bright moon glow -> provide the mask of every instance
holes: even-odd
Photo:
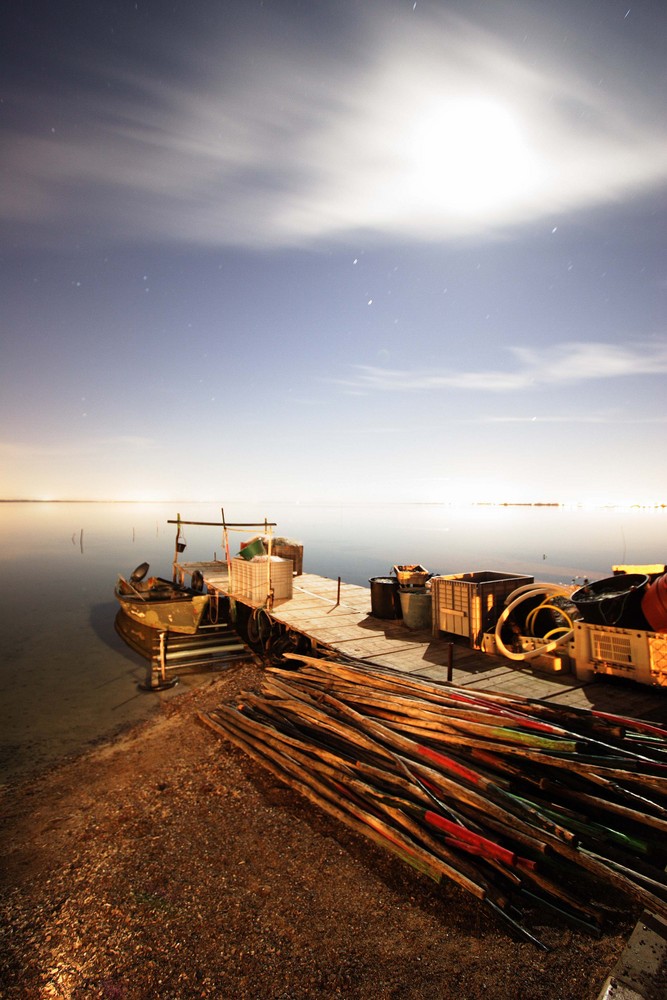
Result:
[[[68,4],[73,13],[41,18],[10,21],[2,126],[0,210],[7,247],[0,276],[4,339],[0,383],[0,496],[146,500],[183,498],[254,504],[258,498],[331,502],[436,501],[624,503],[667,500],[667,464],[660,461],[667,424],[667,334],[664,324],[664,186],[667,179],[667,124],[662,101],[667,2],[643,4],[641,16],[615,17],[612,3],[423,3],[293,3],[192,3],[153,17],[153,4],[112,4],[101,33],[97,4]],[[190,400],[205,434],[171,412],[174,396]],[[58,58],[44,60],[44,33]],[[217,438],[229,426],[221,459]],[[136,400],[149,419],[137,422]]]
[[[436,101],[418,117],[406,144],[410,185],[416,198],[435,212],[442,211],[465,214],[502,210],[534,191],[539,173],[534,154],[529,150],[515,116],[500,102],[487,98],[462,98]]]

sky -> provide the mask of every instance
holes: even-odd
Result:
[[[544,502],[611,504],[667,502],[667,250],[667,4],[662,0],[493,0],[86,0],[23,0],[3,29],[0,105],[0,498],[341,502]]]

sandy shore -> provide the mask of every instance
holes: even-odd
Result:
[[[197,709],[210,709],[259,684],[260,669],[247,663],[168,703],[160,716],[38,778],[5,788],[2,801],[2,910],[0,995],[7,1000],[34,998],[129,1000],[163,998],[374,998],[565,1000],[596,998],[638,915],[610,912],[610,926],[600,940],[536,913],[534,931],[553,949],[548,953],[509,937],[490,912],[454,885],[438,886],[318,811],[196,720]]]

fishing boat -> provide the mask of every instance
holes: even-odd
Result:
[[[124,614],[133,620],[151,629],[186,634],[195,634],[200,626],[209,605],[209,595],[203,593],[203,577],[194,575],[189,588],[159,577],[147,576],[149,569],[148,563],[142,563],[132,573],[128,580],[120,575],[114,592]]]

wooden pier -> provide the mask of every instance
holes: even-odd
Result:
[[[528,662],[516,662],[472,648],[455,637],[434,637],[430,630],[411,631],[399,620],[383,620],[371,615],[371,589],[307,573],[294,577],[292,598],[275,602],[271,608],[264,608],[245,597],[231,592],[226,562],[175,562],[173,571],[184,583],[196,571],[201,572],[211,598],[230,598],[247,609],[250,616],[265,615],[265,627],[287,631],[306,638],[312,649],[326,655],[335,653],[440,682],[447,681],[449,674],[455,685],[495,691],[521,697],[548,700],[557,704],[627,715],[662,723],[667,720],[667,694],[664,690],[615,678],[597,678],[591,682],[579,681],[574,673],[542,672]]]

